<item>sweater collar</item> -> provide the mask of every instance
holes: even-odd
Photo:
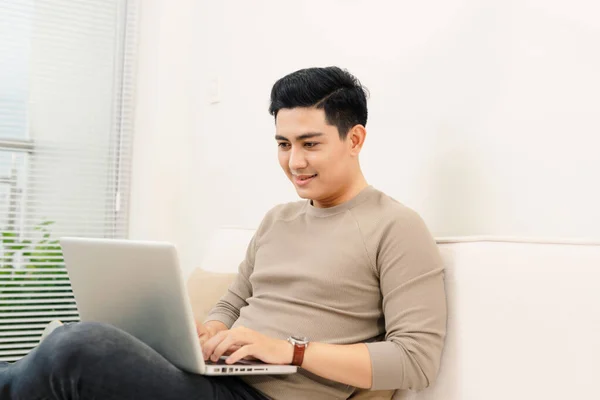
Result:
[[[354,207],[358,205],[368,198],[369,194],[373,193],[377,190],[370,185],[360,191],[356,196],[349,200],[336,206],[324,208],[315,207],[312,203],[312,200],[307,200],[306,205],[306,210],[307,214],[318,217],[325,217],[337,214],[349,210]]]

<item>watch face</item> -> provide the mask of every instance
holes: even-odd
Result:
[[[291,339],[295,341],[296,343],[301,345],[303,344],[307,344],[308,342],[308,338],[303,336],[291,336]]]

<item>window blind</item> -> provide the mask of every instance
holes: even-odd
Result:
[[[134,67],[137,32],[137,2],[132,0],[1,0],[0,8],[0,361],[15,361],[22,357],[36,345],[43,329],[50,320],[75,321],[79,319],[58,241],[61,236],[80,236],[113,238],[126,237],[133,123]]]

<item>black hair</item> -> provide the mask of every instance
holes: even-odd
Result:
[[[349,130],[358,123],[366,127],[368,113],[367,108],[367,89],[363,87],[356,77],[347,71],[333,65],[332,67],[302,69],[289,74],[278,80],[273,86],[271,92],[269,113],[276,118],[280,109],[302,107],[314,107],[318,109],[324,109],[326,120],[329,124],[337,127],[341,140],[345,139]]]

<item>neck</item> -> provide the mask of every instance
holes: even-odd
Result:
[[[352,181],[350,185],[344,187],[338,192],[325,199],[313,200],[312,201],[313,206],[319,208],[326,208],[333,207],[346,202],[350,200],[360,193],[362,190],[368,186],[368,184],[361,171],[357,178]]]

